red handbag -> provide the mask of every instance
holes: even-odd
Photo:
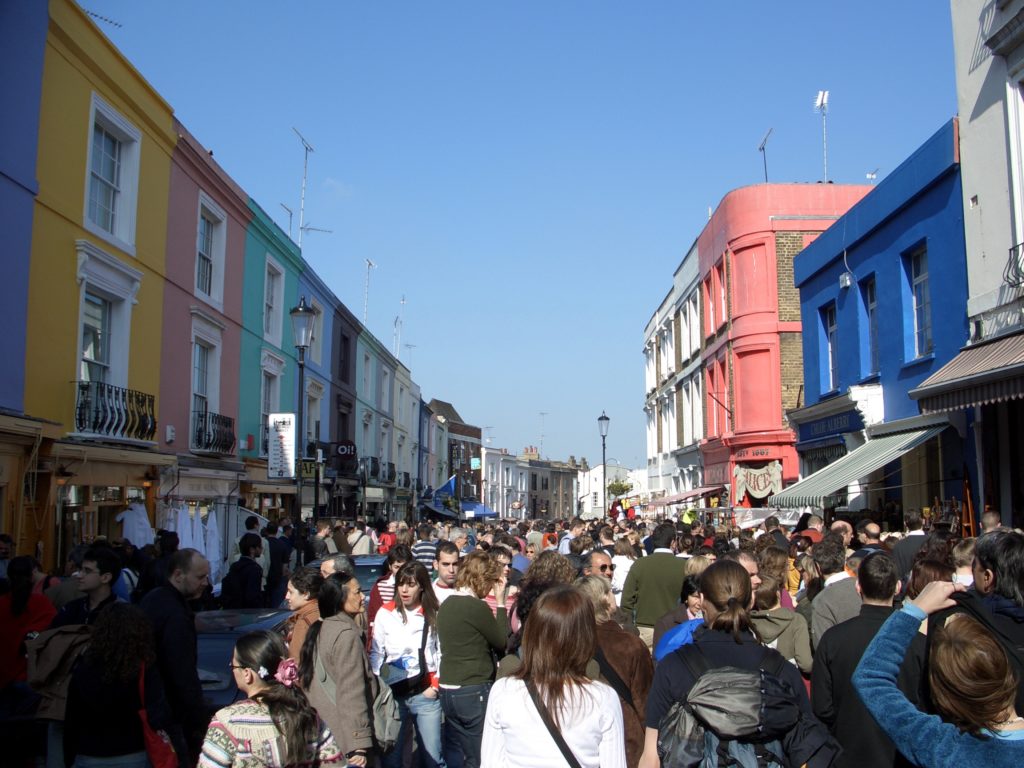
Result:
[[[175,749],[166,731],[154,729],[149,722],[145,702],[145,690],[144,685],[145,665],[144,663],[140,665],[139,682],[139,693],[141,706],[138,712],[142,726],[146,753],[153,768],[179,768],[179,761]]]

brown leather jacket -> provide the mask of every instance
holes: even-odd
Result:
[[[614,621],[606,621],[597,626],[598,643],[609,663],[629,689],[632,699],[632,707],[620,694],[620,701],[622,706],[627,765],[637,766],[643,751],[645,734],[645,709],[648,695],[653,681],[654,667],[651,655],[643,641],[637,636],[626,631]],[[603,682],[608,680],[602,676]]]

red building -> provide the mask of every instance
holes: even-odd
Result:
[[[697,239],[701,289],[702,359],[705,399],[705,439],[701,441],[705,486],[727,486],[732,506],[764,506],[767,497],[798,477],[799,467],[794,435],[785,418],[786,412],[803,404],[803,383],[800,302],[793,278],[793,257],[871,190],[871,186],[820,184],[764,184],[735,189],[725,196]]]

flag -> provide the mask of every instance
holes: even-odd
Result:
[[[435,499],[450,497],[455,496],[455,483],[456,475],[453,474],[444,485],[437,489],[434,494]]]

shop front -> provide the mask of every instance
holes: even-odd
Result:
[[[127,518],[123,513],[130,509],[140,513],[135,530],[144,530],[146,521],[151,527],[155,519],[156,486],[162,473],[175,466],[178,457],[146,450],[89,445],[68,441],[57,441],[48,447],[48,455],[41,457],[39,478],[46,484],[36,494],[46,493],[45,502],[26,509],[26,533],[34,539],[37,556],[47,569],[57,568],[64,562],[71,549],[79,544],[88,544],[100,537],[112,540],[125,535]],[[132,542],[139,547],[152,541]]]
[[[758,508],[767,506],[772,495],[782,490],[787,479],[795,479],[797,475],[797,455],[792,442],[752,442],[752,435],[745,435],[713,441],[702,447],[705,461],[704,482],[706,486],[720,486],[725,487],[718,499],[711,498],[712,506]]]
[[[244,476],[240,481],[240,496],[243,507],[268,520],[277,520],[288,515],[294,506],[296,487],[294,480],[268,478],[266,462],[249,460],[244,462]]]

